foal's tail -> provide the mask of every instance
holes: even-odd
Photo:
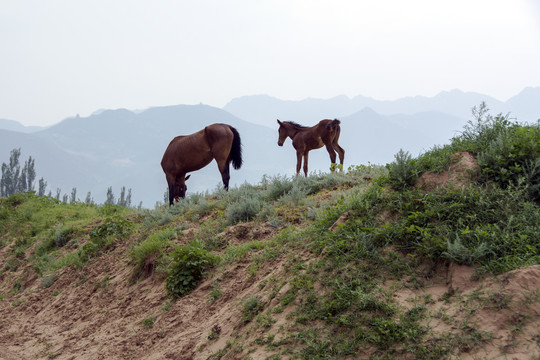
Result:
[[[327,129],[329,130],[332,129],[336,129],[336,127],[339,132],[340,128],[340,120],[336,119],[334,119],[327,125]]]
[[[230,157],[234,169],[240,169],[242,165],[243,160],[242,159],[242,149],[240,136],[237,130],[233,127],[229,125],[230,130],[233,132],[234,136],[232,145],[230,153]]]

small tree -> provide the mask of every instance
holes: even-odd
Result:
[[[19,159],[21,153],[20,149],[13,149],[10,154],[9,165],[5,163],[2,164],[2,177],[0,181],[0,195],[6,197],[17,192],[18,190],[18,183],[20,170]]]
[[[28,160],[26,161],[21,171],[19,160],[21,153],[20,147],[19,149],[13,149],[10,154],[9,164],[3,163],[1,168],[2,174],[0,181],[0,196],[10,196],[10,195],[18,192],[25,193],[34,190],[34,183],[36,175],[35,168],[35,160],[30,156]]]
[[[28,160],[25,164],[26,171],[27,191],[33,191],[34,189],[34,182],[36,177],[35,166],[35,159],[33,159],[30,155]]]
[[[126,197],[125,189],[126,190],[125,186],[122,186],[121,188],[121,192],[120,197],[118,200],[118,205],[126,207],[130,207],[131,205],[131,189],[128,190],[128,193]]]
[[[47,183],[43,178],[40,178],[39,182],[38,195],[42,197],[45,195],[45,194]]]
[[[30,156],[28,160],[26,161],[18,179],[17,182],[18,191],[23,193],[34,190],[34,183],[36,175],[34,167],[35,165],[35,160]]]
[[[107,192],[107,197],[105,203],[106,204],[113,204],[115,203],[114,196],[112,189],[112,185],[111,187],[108,187]]]
[[[131,206],[131,199],[132,191],[131,189],[132,188],[128,189],[128,194],[126,198],[126,205],[124,206],[129,207]]]
[[[86,197],[85,202],[87,204],[93,204],[94,202],[92,197],[91,196],[91,192],[88,192]]]
[[[72,188],[70,199],[70,203],[72,203],[76,201],[76,190],[77,192],[76,188]]]

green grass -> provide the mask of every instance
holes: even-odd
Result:
[[[3,241],[13,248],[13,259],[7,259],[6,264],[1,271],[16,271],[22,263],[29,261],[37,273],[44,276],[63,267],[73,265],[79,267],[102,250],[107,248],[117,239],[125,239],[133,230],[132,223],[124,218],[134,211],[122,207],[111,205],[101,206],[78,203],[67,204],[51,198],[37,196],[32,193],[26,194],[14,194],[7,198],[0,198],[0,232],[4,234]]]

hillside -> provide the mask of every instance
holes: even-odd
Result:
[[[539,324],[540,300],[540,266],[529,266],[497,276],[486,274],[481,267],[461,265],[446,261],[420,261],[395,245],[356,248],[363,241],[350,236],[353,228],[334,231],[321,230],[333,221],[341,199],[352,202],[351,195],[366,191],[368,173],[319,178],[321,189],[302,200],[291,191],[271,202],[266,214],[232,225],[223,216],[225,199],[246,194],[220,194],[192,201],[189,206],[138,213],[119,209],[88,208],[83,205],[49,204],[55,213],[54,219],[64,218],[63,226],[51,225],[36,243],[24,244],[25,233],[11,241],[3,235],[1,256],[5,265],[2,274],[0,311],[2,315],[0,344],[4,359],[46,358],[69,359],[123,358],[146,359],[177,358],[183,359],[292,358],[356,357],[439,358],[452,354],[461,358],[486,357],[502,354],[523,359],[540,352],[536,330]],[[195,290],[175,301],[167,295],[160,258],[171,251],[174,246],[197,243],[221,257],[220,265],[209,272]],[[80,259],[91,230],[114,228],[114,239],[84,262],[62,267],[74,252]],[[146,255],[138,272],[134,251],[150,239],[162,239],[162,248]],[[56,260],[49,267],[45,265],[46,259],[36,256],[48,241],[61,239],[62,233],[68,233],[66,245],[46,254]],[[15,206],[24,215],[36,199],[30,198]],[[286,182],[275,181],[263,191],[271,193]],[[348,334],[357,320],[363,324],[360,332]],[[128,235],[120,235],[122,226]]]
[[[540,357],[540,238],[540,192],[538,168],[528,166],[539,158],[540,125],[522,126],[483,114],[449,145],[414,159],[402,151],[389,166],[358,165],[342,173],[312,175],[308,178],[266,177],[258,182],[207,194],[193,194],[173,206],[146,210],[59,202],[46,197],[17,194],[0,199],[0,355],[5,359],[304,359],[396,359],[493,358],[532,359]],[[506,152],[492,151],[494,146],[505,146]]]

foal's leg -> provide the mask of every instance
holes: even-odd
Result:
[[[337,127],[337,132],[332,142],[334,148],[338,153],[340,159],[340,163],[342,166],[344,162],[344,157],[345,151],[338,143],[338,142],[340,135],[341,130],[340,127]],[[339,171],[343,171],[343,165],[342,167]]]
[[[344,162],[344,158],[345,150],[338,145],[337,142],[334,145],[334,147],[338,153],[340,161],[340,163],[342,166]],[[343,171],[343,165],[342,168],[341,167],[340,171]]]
[[[303,155],[302,152],[297,150],[297,158],[296,175],[300,174],[299,173],[301,168],[302,160]]]
[[[326,144],[326,148],[329,154],[331,162],[331,171],[334,172],[335,170],[335,169],[332,165],[332,164],[336,164],[336,154],[334,149],[331,143]]]
[[[334,139],[333,144],[334,149],[336,150],[339,156],[341,166],[344,162],[344,157],[345,151],[338,143],[339,135],[339,131],[338,133]],[[340,171],[343,171],[343,165],[342,168],[341,167]]]
[[[305,176],[306,178],[308,175],[308,154],[309,154],[307,150],[304,154],[304,166],[303,168]]]

